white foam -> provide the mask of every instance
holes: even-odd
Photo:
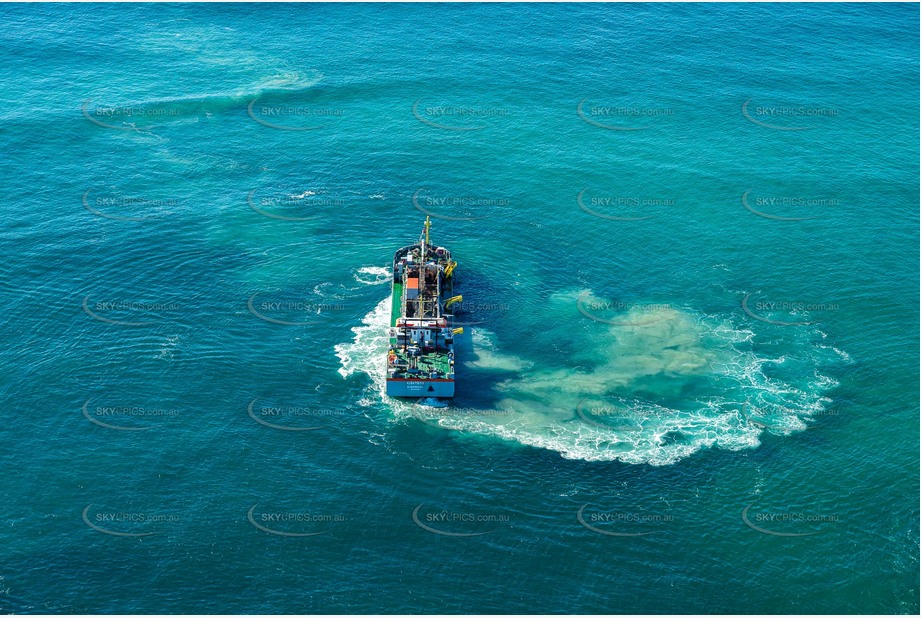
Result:
[[[854,362],[852,358],[847,352],[843,351],[838,348],[834,346],[819,346],[826,349],[830,349],[836,354],[844,361],[848,363]]]
[[[390,322],[390,296],[381,301],[372,311],[363,318],[363,325],[351,329],[354,334],[353,342],[335,345],[334,349],[342,364],[338,372],[345,378],[359,372],[367,374],[372,379],[372,385],[365,397],[381,402],[392,410],[393,416],[404,416],[412,412],[412,404],[386,396],[386,379],[385,358],[389,343],[388,327]]]
[[[354,338],[352,342],[343,344],[337,344],[334,349],[342,365],[338,371],[343,377],[347,377],[357,372],[364,372],[377,382],[377,378],[384,382],[385,378],[384,359],[387,350],[388,340],[387,326],[390,319],[389,297],[384,299],[368,314],[362,320],[363,326],[353,327]]]
[[[365,266],[358,269],[353,276],[357,282],[367,285],[378,285],[386,283],[390,281],[390,271],[387,267],[373,266]]]
[[[628,463],[670,465],[703,449],[715,447],[733,451],[758,446],[763,431],[783,435],[808,428],[808,419],[831,402],[821,394],[837,382],[817,371],[801,387],[764,375],[764,364],[781,366],[794,359],[787,354],[775,358],[760,356],[750,349],[755,332],[733,327],[729,320],[671,308],[630,309],[623,324],[601,325],[591,340],[601,361],[591,370],[535,367],[534,362],[502,351],[493,333],[479,328],[472,332],[473,355],[461,360],[469,370],[507,371],[508,377],[494,387],[502,398],[492,409],[460,411],[429,406],[421,416],[417,405],[387,397],[383,357],[387,348],[390,298],[385,298],[364,318],[362,326],[353,328],[353,342],[335,346],[342,365],[339,371],[344,377],[363,371],[373,380],[366,398],[382,403],[397,420],[417,417],[444,428],[491,436],[557,452],[564,458],[597,461],[619,460]],[[684,385],[707,383],[709,393],[677,409],[623,394],[639,390],[648,379],[662,379],[679,393]],[[589,398],[612,403],[629,411],[630,422],[605,425],[605,417],[593,419],[577,414],[577,403]]]

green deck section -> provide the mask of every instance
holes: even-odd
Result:
[[[400,317],[402,312],[401,303],[402,291],[403,287],[402,283],[393,283],[393,288],[391,308],[391,317],[390,326],[392,327],[396,326],[396,320]],[[392,338],[391,340],[391,345],[395,342]]]
[[[447,352],[441,352],[439,353],[431,353],[422,355],[416,358],[416,367],[421,370],[420,377],[428,377],[432,371],[440,371],[442,379],[451,373],[450,362]],[[402,349],[395,349],[397,357],[407,361],[407,358],[403,353]],[[412,377],[410,376],[401,376],[404,377]]]

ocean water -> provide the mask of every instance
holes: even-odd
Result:
[[[0,386],[7,412],[2,434],[0,610],[9,613],[919,613],[918,5],[737,5],[6,5],[0,6],[0,166],[6,191],[0,272],[4,350]],[[389,263],[393,250],[417,238],[426,213],[433,217],[433,239],[456,254],[465,328],[454,401],[394,401],[382,394]]]

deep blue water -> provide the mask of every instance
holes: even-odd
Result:
[[[0,453],[0,610],[10,613],[918,613],[919,6],[915,5],[48,5],[0,5],[0,166],[6,191],[0,272],[4,350],[0,386],[7,408]],[[433,215],[433,238],[456,256],[465,328],[455,401],[414,404],[382,396],[388,289],[385,267],[395,249],[417,239],[425,213]]]

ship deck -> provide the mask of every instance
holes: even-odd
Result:
[[[417,357],[417,367],[423,371],[420,377],[428,375],[433,371],[438,371],[442,376],[451,373],[450,359],[446,351],[425,353]],[[402,316],[402,308],[401,303],[403,287],[402,283],[394,283],[391,301],[391,315],[390,326],[395,328],[397,319]],[[399,347],[395,338],[391,337],[389,341],[390,349],[394,351],[397,357],[402,360],[408,361],[408,357],[404,353],[401,347]]]

